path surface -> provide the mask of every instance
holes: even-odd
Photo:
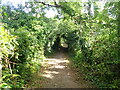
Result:
[[[35,79],[36,83],[34,83],[34,87],[49,88],[90,88],[94,87],[90,84],[91,83],[83,79],[83,76],[79,74],[78,76],[78,74],[73,68],[72,66],[71,68],[71,65],[68,59],[69,58],[66,53],[65,53],[62,51],[61,51],[57,53],[56,54],[49,58],[44,59],[44,62],[41,64],[45,67],[42,68],[42,70],[38,76],[36,76],[36,79],[37,79],[36,81]],[[38,77],[41,77],[42,75],[42,79],[39,80],[38,78],[37,80]]]

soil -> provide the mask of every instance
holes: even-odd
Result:
[[[66,52],[65,54],[65,52],[61,50],[62,51],[57,52],[53,55],[48,58],[44,59],[44,62],[42,64],[42,68],[39,73],[35,74],[33,80],[32,85],[31,83],[30,87],[35,88],[92,88],[96,87],[92,85],[90,81],[85,80],[83,75],[77,72],[77,71],[72,65],[67,54]]]

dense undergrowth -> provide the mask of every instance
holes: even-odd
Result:
[[[106,9],[98,13],[96,17],[90,17],[88,18],[83,16],[80,18],[86,18],[84,19],[80,19],[80,21],[77,21],[76,19],[77,24],[80,24],[80,27],[77,35],[76,33],[74,34],[72,32],[72,36],[71,40],[69,40],[69,45],[70,47],[69,52],[73,59],[72,59],[76,67],[83,71],[84,75],[85,73],[86,78],[95,83],[98,87],[105,88],[120,88],[120,75],[119,77],[120,72],[119,68],[120,64],[119,53],[119,35],[118,30],[119,32],[118,26],[119,28],[118,23],[119,21],[116,12],[118,12],[117,5],[112,3],[111,5],[113,5],[116,10],[116,11],[110,10],[109,11],[107,6],[106,5]],[[115,16],[113,16],[113,17],[108,14],[108,12]],[[71,36],[71,35],[69,36],[70,38]],[[75,36],[75,39],[72,39],[74,38]],[[118,22],[116,21],[118,20]]]
[[[19,8],[19,9],[3,6],[2,9],[4,12],[2,13],[3,17],[2,23],[3,21],[3,26],[1,26],[0,37],[1,42],[0,43],[1,53],[3,62],[3,78],[3,82],[1,85],[1,87],[10,88],[10,87],[15,88],[24,87],[25,84],[30,81],[30,78],[32,74],[40,70],[40,61],[41,63],[44,57],[44,47],[46,52],[50,52],[51,50],[51,46],[53,43],[55,37],[53,31],[57,30],[55,26],[52,26],[56,24],[56,20],[49,19],[45,17],[41,19],[42,15],[42,13],[40,18],[38,18],[37,18],[24,12],[24,11]],[[13,8],[13,12],[12,10]],[[54,24],[53,23],[54,20]],[[50,38],[51,37],[53,38]]]
[[[49,9],[49,5],[47,6],[43,4],[34,3],[30,2],[25,7],[19,6],[16,8],[10,5],[2,6],[2,20],[0,28],[0,59],[2,59],[2,67],[3,65],[2,72],[2,82],[0,85],[0,87],[5,88],[17,88],[24,87],[30,80],[32,74],[40,70],[40,63],[43,59],[45,55],[52,52],[52,49],[58,48],[60,43],[61,38],[65,39],[65,44],[67,42],[70,55],[74,58],[72,59],[76,67],[83,71],[87,79],[95,83],[98,87],[105,88],[120,88],[120,75],[119,77],[120,71],[119,67],[120,65],[120,54],[119,52],[120,48],[119,44],[120,38],[120,34],[119,30],[120,20],[119,2],[113,3],[105,3],[104,9],[101,10],[100,5],[96,3],[84,3],[80,2],[72,3],[71,2],[67,3],[60,2],[61,8],[56,8],[58,11],[58,15],[53,18],[47,18],[45,15],[47,9]],[[93,14],[91,8],[93,4],[94,12]],[[82,9],[85,7],[90,7],[86,9]],[[86,10],[88,12],[83,12],[82,10]],[[54,9],[51,4],[50,8]],[[28,12],[24,11],[28,8]]]

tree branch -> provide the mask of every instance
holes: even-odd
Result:
[[[45,5],[52,7],[56,7],[59,8],[63,6],[59,5],[55,2],[54,3],[55,5],[46,4],[45,2],[38,2],[37,0],[37,2],[42,4]]]

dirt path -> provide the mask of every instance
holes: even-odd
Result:
[[[33,86],[39,88],[37,87],[41,88],[39,87],[44,88],[90,88],[94,87],[90,84],[90,82],[84,80],[82,75],[78,75],[78,74],[71,66],[70,62],[68,60],[68,56],[64,53],[61,51],[57,53],[53,56],[49,58],[44,59],[44,62],[41,64],[45,67],[42,68],[42,70],[38,76],[36,76],[36,78],[37,80],[34,80],[36,83],[35,82]],[[42,79],[37,79],[39,77],[41,77],[42,75]]]

